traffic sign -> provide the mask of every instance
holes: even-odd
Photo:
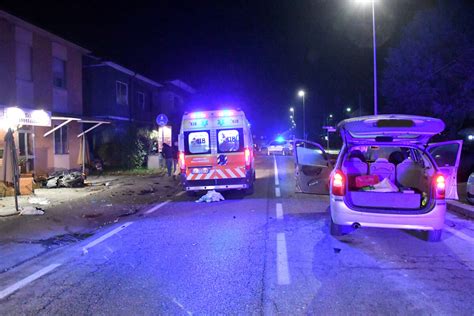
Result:
[[[156,123],[160,126],[165,126],[168,122],[168,117],[164,114],[159,114],[156,118]]]
[[[336,128],[335,128],[332,126],[323,126],[322,128],[327,130],[329,132],[336,132]]]

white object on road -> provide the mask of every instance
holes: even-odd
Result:
[[[45,198],[39,197],[30,197],[28,200],[29,203],[32,204],[45,205],[49,205],[50,203],[50,201]]]
[[[44,213],[44,211],[40,209],[38,209],[32,206],[27,206],[21,209],[23,210],[20,211],[20,215],[43,215]]]
[[[198,203],[203,202],[211,203],[209,202],[217,202],[225,200],[221,193],[217,192],[214,190],[210,190],[204,195],[199,199],[195,201]]]

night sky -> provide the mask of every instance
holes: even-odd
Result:
[[[360,93],[364,108],[372,108],[372,38],[370,6],[359,4],[354,0],[242,1],[160,1],[146,2],[132,1],[96,2],[60,1],[17,1],[3,1],[0,8],[91,50],[94,55],[119,63],[158,81],[179,78],[189,83],[200,91],[191,105],[196,109],[224,104],[241,108],[246,111],[257,133],[271,135],[289,128],[288,109],[292,104],[301,115],[300,102],[296,97],[297,88],[307,89],[307,124],[315,136],[328,113],[333,113],[341,118],[345,106],[357,108]],[[379,72],[383,67],[383,59],[389,47],[396,45],[401,29],[418,10],[436,6],[436,0],[376,0],[376,8]],[[301,127],[301,118],[297,116],[297,124]]]

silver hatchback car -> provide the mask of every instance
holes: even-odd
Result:
[[[343,146],[336,162],[331,163],[323,148],[315,143],[296,144],[295,149],[297,189],[302,192],[325,194],[328,190],[330,195],[331,235],[343,235],[361,227],[394,228],[420,230],[425,232],[428,241],[440,241],[446,210],[446,199],[458,199],[456,175],[461,153],[462,141],[451,141],[433,144],[427,144],[430,138],[444,130],[445,125],[440,119],[407,115],[380,115],[353,118],[342,121],[338,126],[343,142]]]

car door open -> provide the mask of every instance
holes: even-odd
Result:
[[[446,191],[445,195],[446,199],[452,199],[459,200],[457,189],[457,173],[459,165],[463,141],[461,140],[456,140],[454,141],[448,141],[446,142],[429,144],[427,148],[428,153],[431,155],[437,166],[440,172],[444,174],[446,183]]]
[[[293,144],[295,163],[295,172],[296,192],[319,194],[329,194],[329,181],[331,172],[333,168],[329,161],[328,157],[321,145],[313,142],[296,139]]]

